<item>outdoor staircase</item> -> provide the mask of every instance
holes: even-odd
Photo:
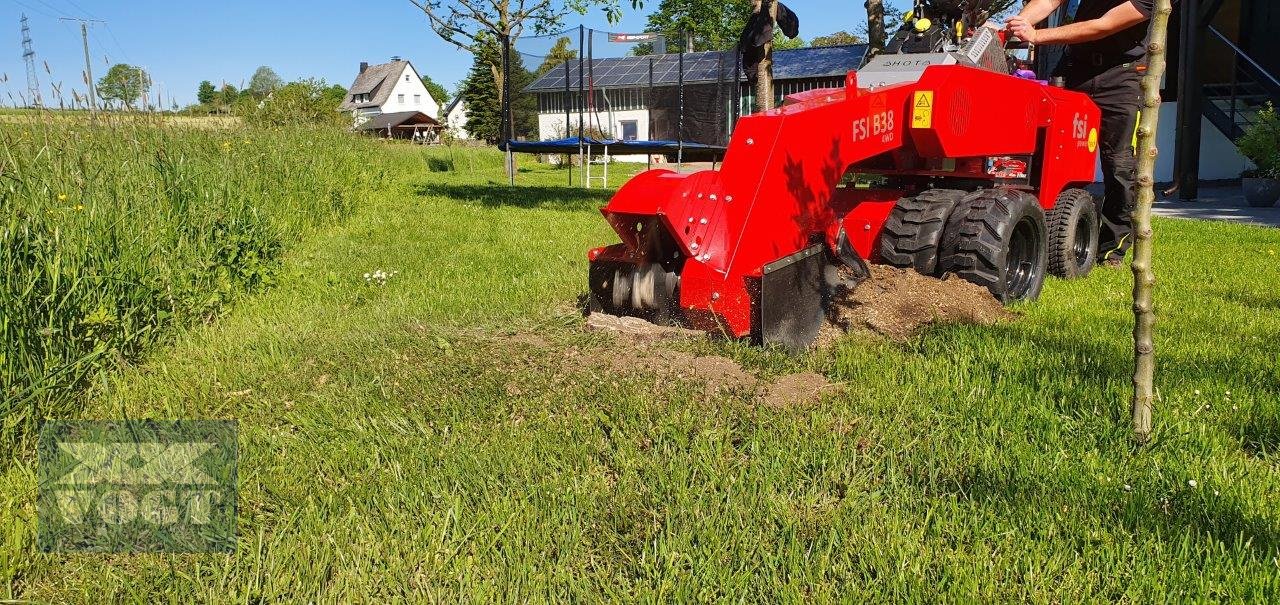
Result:
[[[1207,119],[1229,139],[1234,141],[1244,134],[1245,130],[1257,121],[1257,115],[1269,102],[1280,108],[1280,79],[1268,71],[1216,29],[1209,25],[1207,44],[1223,46],[1232,58],[1233,67],[1226,83],[1204,84],[1204,98],[1203,111]]]

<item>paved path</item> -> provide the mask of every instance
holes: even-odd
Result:
[[[1157,199],[1153,211],[1156,215],[1166,217],[1211,220],[1220,220],[1276,227],[1280,227],[1280,205],[1267,208],[1252,208],[1245,202],[1239,184],[1202,184],[1199,189],[1199,198],[1194,201],[1184,201],[1178,198],[1176,194],[1167,198],[1161,197],[1157,188]],[[1101,185],[1095,185],[1089,189],[1097,196],[1101,196]]]

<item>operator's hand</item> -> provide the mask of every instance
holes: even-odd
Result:
[[[1012,16],[1007,21],[1006,30],[1012,35],[1028,43],[1033,44],[1038,43],[1038,36],[1039,32],[1035,29],[1034,25],[1023,17],[1019,16]]]

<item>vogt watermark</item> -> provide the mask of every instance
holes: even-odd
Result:
[[[154,552],[232,552],[235,546],[237,429],[235,421],[148,420],[96,421],[46,421],[40,433],[38,468],[39,477],[37,542],[41,551]]]

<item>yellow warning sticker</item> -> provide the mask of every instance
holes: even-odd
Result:
[[[934,100],[934,91],[918,91],[914,93],[912,116],[912,128],[930,128],[932,124],[932,115]]]

